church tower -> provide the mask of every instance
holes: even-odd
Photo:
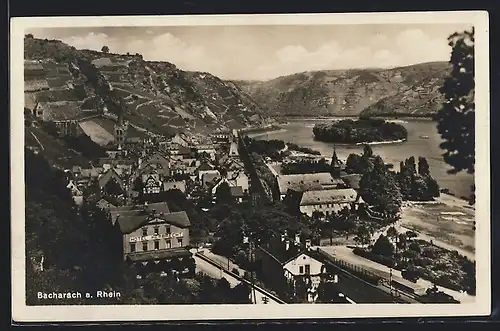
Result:
[[[115,132],[115,142],[116,140],[118,150],[122,150],[123,147],[126,140],[126,136],[128,124],[124,121],[123,114],[123,110],[120,110],[118,117],[117,123],[116,123],[114,128]]]
[[[332,176],[335,178],[340,178],[341,176],[342,164],[340,160],[338,159],[335,146],[334,146],[331,164],[330,163],[332,174]]]

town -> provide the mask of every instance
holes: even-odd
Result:
[[[100,51],[79,50],[58,40],[38,39],[29,33],[25,36],[24,85],[27,304],[268,304],[461,303],[475,302],[476,287],[474,198],[456,197],[438,181],[430,155],[412,151],[388,161],[381,148],[372,147],[372,143],[403,144],[411,140],[426,143],[428,138],[415,138],[406,126],[365,113],[338,121],[330,119],[303,129],[310,138],[325,143],[329,152],[315,150],[290,138],[281,140],[258,137],[260,133],[284,130],[277,114],[270,115],[241,88],[246,83],[222,80],[208,73],[183,71],[169,62],[145,61],[140,53],[113,54],[105,44]],[[67,296],[58,301],[48,296],[41,302],[36,293],[101,293],[91,298]],[[375,71],[351,79],[374,79]],[[401,76],[387,82],[399,85]],[[424,69],[434,73],[433,67],[423,63]]]
[[[456,291],[439,289],[433,281],[420,280],[428,286],[417,285],[418,273],[407,263],[413,256],[408,253],[421,248],[437,254],[418,243],[414,231],[396,231],[399,209],[376,210],[359,195],[361,174],[354,172],[367,162],[384,169],[388,168],[373,153],[368,145],[356,164],[339,160],[334,149],[328,161],[313,152],[280,142],[258,141],[247,136],[244,130],[228,130],[215,132],[203,143],[181,133],[170,138],[148,135],[143,138],[131,136],[123,116],[118,115],[114,129],[115,141],[106,147],[106,156],[90,167],[76,166],[64,170],[68,188],[76,204],[94,205],[104,211],[119,239],[115,241],[123,261],[133,267],[136,280],[146,279],[152,273],[162,277],[189,278],[200,272],[214,278],[227,279],[231,288],[245,283],[249,303],[259,304],[314,303],[413,302],[460,302],[451,295]],[[356,245],[354,251],[358,258],[378,254],[382,268],[364,267],[336,252],[350,248],[349,243]],[[383,270],[394,253],[399,248],[406,263],[398,267],[393,263],[389,274]],[[419,170],[426,167],[420,159]],[[362,247],[373,246],[370,252]]]

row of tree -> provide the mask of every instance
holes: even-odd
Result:
[[[400,163],[400,170],[396,175],[403,200],[412,200],[429,201],[436,197],[439,197],[440,193],[439,186],[436,180],[431,176],[429,166],[425,157],[418,157],[418,167],[416,166],[414,157],[413,156]]]

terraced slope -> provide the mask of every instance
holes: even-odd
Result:
[[[236,85],[230,82],[226,82],[208,73],[188,72],[180,70],[173,64],[166,62],[146,62],[140,54],[130,55],[110,54],[86,50],[78,50],[60,41],[25,38],[25,107],[31,110],[35,108],[43,111],[43,120],[50,121],[74,119],[82,121],[94,116],[109,114],[108,119],[122,111],[131,126],[142,132],[147,131],[157,134],[170,135],[180,132],[202,137],[209,131],[222,128],[238,128],[261,124],[266,118],[259,106]],[[95,132],[101,140],[107,135],[96,128],[92,129],[87,123],[86,131]]]

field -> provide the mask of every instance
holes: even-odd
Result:
[[[475,240],[474,219],[475,221],[474,211],[466,207],[464,203],[460,204],[457,198],[453,203],[448,203],[438,202],[433,204],[417,203],[412,203],[412,205],[403,207],[401,221],[403,226],[407,228],[427,235],[457,248],[473,253],[475,252]]]
[[[106,145],[110,142],[114,141],[114,137],[112,133],[109,132],[93,120],[86,121],[80,122],[80,126],[85,133],[96,143],[102,146]]]

